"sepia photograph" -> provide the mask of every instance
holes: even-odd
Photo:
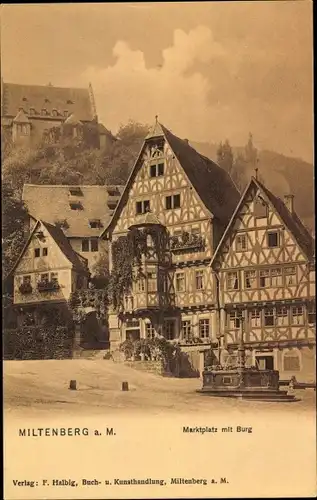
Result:
[[[300,497],[316,496],[316,353],[313,51],[313,8],[311,0],[259,1],[1,4],[1,96],[3,375],[4,399],[4,484],[6,500]]]

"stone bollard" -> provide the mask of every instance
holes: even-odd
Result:
[[[128,382],[122,382],[122,391],[129,391]]]
[[[69,389],[72,390],[77,390],[77,384],[76,380],[70,380]]]

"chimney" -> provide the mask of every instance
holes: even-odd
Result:
[[[189,144],[189,140],[186,138],[185,137],[184,142],[186,142],[186,144]]]
[[[294,195],[292,194],[288,194],[284,196],[284,203],[287,208],[292,215],[294,212]]]

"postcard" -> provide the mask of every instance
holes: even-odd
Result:
[[[313,70],[312,1],[264,2],[178,2],[3,4],[1,31],[1,113],[4,415],[4,487],[6,500],[64,500],[186,498],[266,498],[316,496],[316,339],[313,132]]]

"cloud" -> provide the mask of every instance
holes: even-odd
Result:
[[[114,132],[130,119],[151,124],[158,113],[159,120],[180,137],[187,137],[195,141],[218,142],[227,138],[236,146],[245,144],[249,131],[253,133],[257,148],[262,149],[272,149],[285,154],[309,158],[312,149],[310,116],[309,75],[298,79],[300,58],[296,58],[296,72],[294,72],[294,64],[286,49],[266,51],[260,46],[246,44],[243,38],[235,41],[224,38],[220,41],[216,39],[211,28],[201,25],[187,32],[180,29],[174,30],[172,44],[161,51],[162,64],[157,65],[157,61],[146,59],[144,51],[133,49],[126,40],[118,40],[112,48],[114,63],[103,67],[91,66],[80,76],[84,87],[90,80],[94,89],[99,119]],[[149,46],[151,35],[149,31]]]
[[[88,68],[82,76],[83,80],[92,82],[96,98],[99,117],[106,125],[115,130],[121,124],[131,118],[143,122],[152,122],[157,113],[160,120],[178,133],[188,134],[192,131],[197,137],[197,132],[204,129],[207,122],[206,111],[208,107],[207,96],[212,87],[212,82],[200,72],[193,69],[196,64],[207,64],[225,57],[226,52],[223,46],[214,40],[211,30],[202,25],[186,33],[179,29],[174,31],[173,45],[162,51],[163,63],[155,67],[147,67],[144,54],[141,50],[133,50],[126,41],[118,41],[113,48],[113,54],[116,59],[115,63],[111,66],[101,69],[94,67]]]

